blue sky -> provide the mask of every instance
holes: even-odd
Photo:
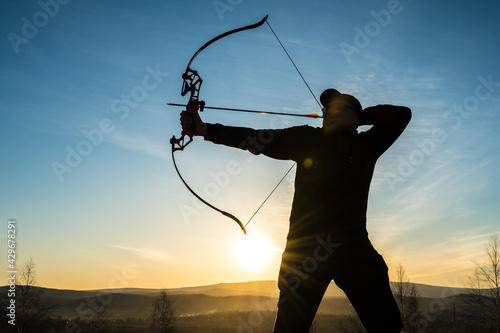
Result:
[[[256,22],[269,13],[269,21],[316,95],[330,86],[357,96],[364,107],[383,103],[410,106],[414,114],[407,131],[378,162],[371,189],[368,215],[370,238],[391,267],[403,263],[411,281],[441,285],[461,285],[473,268],[472,259],[481,259],[488,235],[499,231],[500,105],[500,50],[499,1],[441,3],[421,0],[381,1],[120,1],[42,1],[11,1],[3,6],[0,23],[3,40],[0,44],[2,104],[0,110],[1,165],[0,218],[4,226],[0,231],[2,257],[6,258],[7,220],[17,219],[18,264],[32,256],[37,264],[39,284],[48,287],[86,289],[113,286],[174,287],[276,278],[286,234],[293,187],[293,171],[247,228],[250,235],[264,237],[271,245],[269,264],[258,271],[248,271],[233,254],[245,238],[234,222],[200,205],[184,187],[173,170],[168,140],[180,133],[179,108],[166,107],[167,102],[185,103],[188,99],[180,96],[181,75],[194,52],[207,41],[222,32]],[[211,45],[192,64],[204,80],[200,96],[209,105],[316,114],[319,108],[266,25],[258,29],[233,35]],[[247,221],[292,163],[270,160],[204,142],[198,138],[176,157],[185,179],[212,203]],[[321,126],[318,120],[208,111],[202,113],[205,121],[259,128],[275,128],[306,124]]]

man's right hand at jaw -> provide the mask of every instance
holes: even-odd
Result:
[[[180,120],[182,128],[185,132],[192,132],[196,136],[205,136],[207,130],[207,126],[205,122],[203,122],[198,112],[194,111],[182,111]]]

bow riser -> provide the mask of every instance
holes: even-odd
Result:
[[[192,70],[192,69],[188,67],[185,72],[182,76],[183,80],[181,95],[184,96],[189,92],[190,93],[189,100],[186,106],[186,111],[191,111],[198,112],[200,108],[199,96],[201,85],[203,81],[196,70]],[[173,151],[181,150],[182,152],[187,145],[193,141],[194,133],[194,129],[187,130],[183,129],[179,138],[172,137],[170,141]],[[189,137],[188,141],[185,141],[187,136]]]

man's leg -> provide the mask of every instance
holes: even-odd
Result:
[[[284,260],[281,265],[278,283],[280,291],[280,296],[278,304],[278,312],[273,333],[308,333],[318,307],[332,278],[327,276],[319,269],[308,273],[300,271],[300,267],[286,262],[285,259],[286,255],[284,255]]]
[[[403,327],[402,323],[401,314],[392,294],[390,287],[387,267],[382,257],[374,250],[368,250],[363,254],[357,251],[343,271],[335,274],[334,279],[337,285],[345,292],[361,321],[369,333],[381,332],[388,333],[399,333]]]

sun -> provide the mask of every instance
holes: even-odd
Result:
[[[249,235],[249,236],[242,238],[237,245],[236,253],[236,258],[241,266],[247,270],[255,272],[260,271],[267,267],[277,250],[272,247],[269,241],[262,237],[254,235]]]

